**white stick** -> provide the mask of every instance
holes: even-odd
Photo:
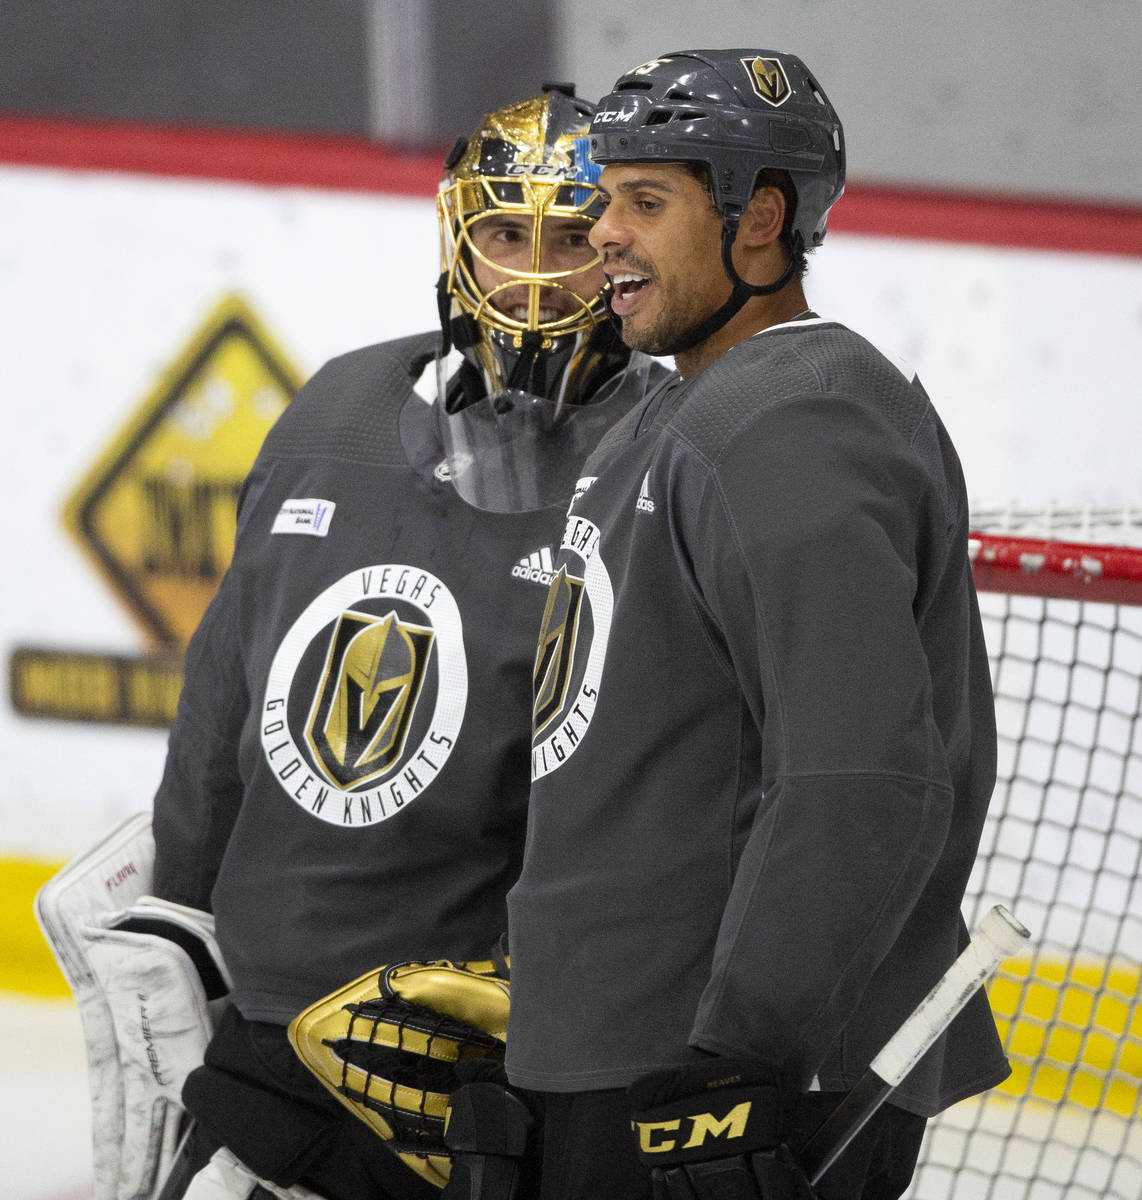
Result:
[[[893,1088],[897,1087],[977,990],[994,972],[1003,960],[1018,952],[1031,933],[1005,908],[996,905],[983,918],[972,940],[937,984],[899,1028],[870,1064],[870,1068]]]
[[[849,1093],[797,1151],[797,1157],[811,1183],[815,1184],[884,1101],[889,1097],[973,995],[1006,958],[1018,952],[1031,933],[1005,908],[995,905],[982,920],[972,940],[939,981],[891,1037]]]

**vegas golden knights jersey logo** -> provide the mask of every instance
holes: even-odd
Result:
[[[534,688],[535,702],[533,716],[534,733],[539,734],[560,712],[567,694],[585,580],[568,575],[565,567],[561,567],[550,584],[540,632],[534,674]]]
[[[416,704],[421,691],[434,638],[434,630],[401,621],[394,611],[382,618],[355,611],[342,612],[331,637],[319,689],[306,726],[306,739],[323,774],[337,787],[359,786],[379,778],[399,760],[405,745]]]
[[[780,59],[772,58],[754,57],[741,60],[747,71],[755,94],[772,106],[778,107],[788,99],[792,91]]]

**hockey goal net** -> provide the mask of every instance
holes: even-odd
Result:
[[[1031,951],[1005,963],[988,990],[1013,1071],[1012,1078],[983,1097],[961,1103],[930,1123],[909,1200],[1140,1200],[1142,1196],[1142,614],[1142,509],[1032,512],[990,510],[973,508],[972,556],[995,686],[999,747],[998,783],[965,905],[965,917],[972,929],[995,902],[1007,906],[1032,932]]]

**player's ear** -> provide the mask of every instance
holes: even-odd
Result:
[[[762,247],[774,241],[780,236],[784,222],[786,201],[780,189],[772,186],[762,186],[755,190],[742,216],[739,229],[739,236],[744,244],[755,247]]]

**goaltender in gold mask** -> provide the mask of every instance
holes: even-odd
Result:
[[[586,136],[592,108],[558,84],[542,95],[488,114],[470,138],[460,140],[449,157],[437,200],[441,253],[438,305],[445,343],[437,364],[441,419],[455,487],[470,504],[500,512],[539,507],[570,497],[582,459],[633,396],[641,396],[661,367],[624,347],[601,299],[606,276],[587,235],[603,209],[596,186],[599,169],[589,159]]]
[[[489,114],[473,138],[459,142],[446,166],[448,174],[436,197],[441,236],[442,292],[452,307],[446,318],[450,332],[462,350],[470,346],[491,387],[526,388],[539,364],[537,351],[558,351],[557,359],[577,366],[563,378],[557,393],[566,401],[581,381],[588,337],[605,315],[598,295],[605,282],[600,259],[588,241],[588,233],[600,210],[595,169],[564,110],[578,111],[576,101],[557,91]],[[551,378],[559,367],[544,362],[544,374]]]
[[[435,364],[435,407],[453,486],[471,506],[493,512],[518,512],[568,503],[586,455],[605,430],[666,374],[665,368],[622,344],[601,293],[606,281],[599,257],[587,238],[602,208],[585,139],[593,109],[564,85],[549,85],[544,94],[490,113],[449,154],[437,198],[441,273],[436,287],[443,342]],[[444,1140],[450,1098],[469,1059],[493,1069],[504,1057],[509,996],[507,959],[496,950],[487,962],[395,962],[370,971],[302,1011],[289,1026],[289,1039],[302,1061],[344,1106],[372,1129],[414,1174],[438,1188],[454,1175],[455,1155]]]

